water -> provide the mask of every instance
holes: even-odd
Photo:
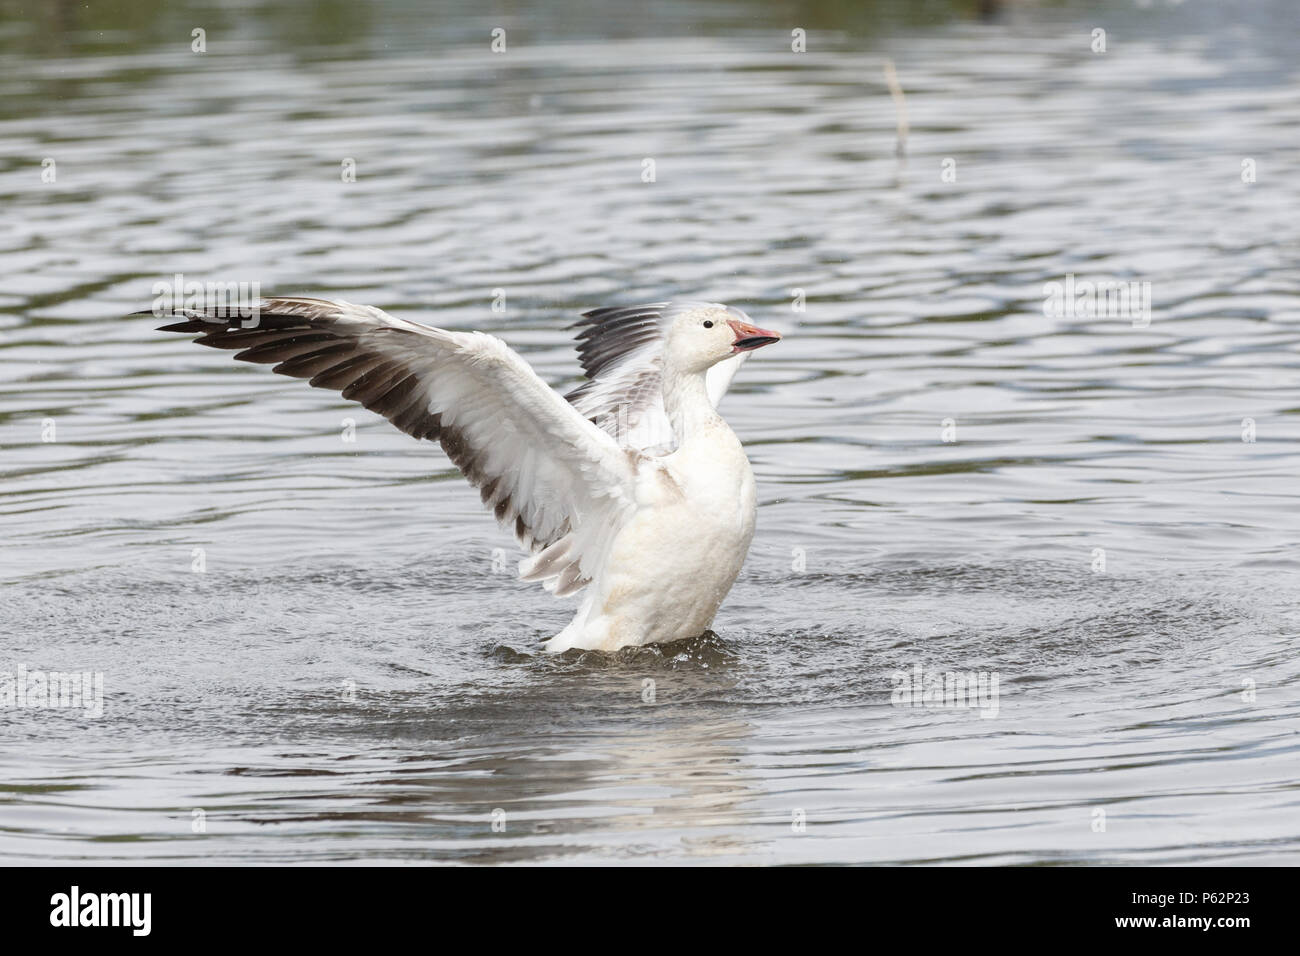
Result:
[[[740,1],[597,13],[582,4],[457,5],[432,14],[421,4],[53,5],[7,10],[0,27],[0,530],[0,667],[102,672],[105,714],[0,707],[0,861],[221,863],[412,862],[1299,863],[1296,569],[1300,408],[1298,13],[1284,0],[1225,11],[1210,3],[1017,4],[990,21],[971,2],[800,7]],[[572,607],[493,569],[513,549],[439,452],[341,400],[121,317],[151,304],[153,284],[175,274],[369,302],[428,324],[499,331],[557,387],[572,384],[575,365],[564,326],[583,308],[677,297],[730,301],[788,337],[749,362],[723,409],[749,448],[760,488],[759,530],[747,566],[709,636],[669,648],[547,658],[537,644],[564,626]],[[1152,322],[1044,315],[1044,284],[1070,275],[1151,282]],[[998,675],[997,711],[894,705],[897,674],[921,669]],[[911,126],[904,159],[896,156],[896,113],[882,75],[886,57],[897,63]],[[790,52],[794,27],[808,30],[808,53]],[[207,30],[207,54],[189,52],[194,27]],[[507,52],[488,51],[495,26],[507,29]],[[1107,29],[1107,53],[1090,50],[1095,26]]]

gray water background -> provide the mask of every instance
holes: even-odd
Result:
[[[0,862],[318,863],[322,862],[1293,863],[1300,861],[1297,561],[1300,455],[1300,14],[1291,2],[1016,3],[989,19],[976,2],[787,4],[725,0],[609,9],[581,3],[6,3],[0,16],[0,667],[101,672],[105,712],[0,708]],[[537,651],[573,609],[512,578],[513,548],[438,449],[329,394],[152,330],[153,284],[175,275],[367,302],[420,322],[500,333],[559,388],[577,372],[566,326],[583,308],[682,297],[730,302],[787,337],[749,362],[722,409],[747,444],[759,483],[759,529],[748,563],[709,636],[675,647],[551,658]],[[1152,322],[1045,315],[1044,285],[1069,275],[1150,282]],[[897,671],[997,673],[998,712],[894,705]],[[901,159],[885,61],[896,63],[911,127]],[[206,29],[207,53],[190,52],[193,28]],[[792,29],[807,30],[807,53],[791,52]],[[493,28],[506,29],[507,52],[490,52]]]

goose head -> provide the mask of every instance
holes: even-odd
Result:
[[[754,326],[743,311],[719,303],[689,303],[677,307],[666,314],[665,347],[665,360],[680,371],[702,373],[712,366],[739,353],[752,351],[780,340],[780,333]]]

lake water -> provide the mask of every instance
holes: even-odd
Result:
[[[0,667],[102,673],[104,712],[0,707],[0,862],[309,863],[1300,863],[1300,713],[1296,548],[1300,533],[1300,13],[1292,3],[1018,3],[987,19],[977,3],[661,3],[619,13],[578,3],[463,4],[145,3],[9,5],[0,22]],[[559,388],[575,380],[568,325],[583,308],[681,297],[729,302],[787,338],[749,361],[722,410],[747,445],[759,483],[759,527],[748,563],[709,636],[672,647],[550,657],[537,652],[573,609],[511,576],[515,551],[441,453],[338,397],[153,330],[154,282],[257,281],[263,292],[330,294],[439,326],[499,332]],[[1151,317],[1052,313],[1045,283],[1149,282]],[[997,676],[995,707],[906,706],[894,690],[917,671]],[[910,130],[901,158],[885,60],[896,64]]]

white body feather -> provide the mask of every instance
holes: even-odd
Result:
[[[732,430],[719,418],[715,427],[662,459],[642,458],[636,477],[636,508],[617,531],[606,562],[593,579],[574,620],[546,644],[547,651],[557,652],[575,648],[611,651],[627,646],[669,642],[697,636],[708,629],[741,569],[755,530],[756,489],[750,464]]]

